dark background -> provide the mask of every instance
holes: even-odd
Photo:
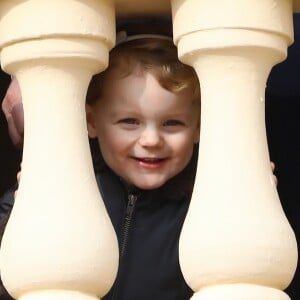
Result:
[[[282,204],[284,210],[288,219],[296,234],[297,239],[299,244],[300,234],[300,222],[298,205],[297,201],[300,201],[300,192],[299,188],[300,184],[300,137],[299,133],[300,127],[300,120],[299,116],[300,112],[300,14],[294,14],[295,42],[289,49],[289,54],[287,60],[272,69],[268,82],[266,92],[266,119],[267,135],[271,160],[275,162],[276,166],[275,173],[278,179],[278,191]],[[4,115],[1,110],[0,115],[0,197],[5,190],[15,182],[16,174],[21,158],[21,152],[17,150],[11,143],[7,131],[7,126]],[[295,277],[287,291],[292,300],[300,299],[300,271],[298,267]],[[0,70],[0,103],[3,98],[10,80],[8,75]]]
[[[298,244],[300,244],[300,212],[298,202],[300,199],[300,110],[300,14],[294,14],[294,21],[295,41],[288,51],[288,56],[287,60],[274,67],[269,78],[266,91],[266,123],[269,148],[271,160],[275,162],[276,166],[276,175],[278,179],[278,191],[282,204],[284,210],[288,219],[295,232]],[[300,267],[298,263],[296,274],[292,282],[287,291],[292,300],[300,299]]]

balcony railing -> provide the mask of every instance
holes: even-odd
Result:
[[[195,69],[201,84],[201,129],[197,176],[191,203],[180,238],[180,263],[185,280],[195,292],[193,299],[210,300],[285,300],[290,299],[283,291],[292,280],[297,262],[297,248],[295,236],[282,210],[270,166],[264,118],[264,100],[266,82],[272,67],[286,58],[288,46],[293,43],[293,10],[300,10],[299,3],[288,0],[255,0],[233,1],[226,0],[116,1],[116,13],[113,0],[17,0],[0,0],[0,32],[1,64],[4,71],[17,77],[22,91],[26,129],[24,141],[22,176],[16,202],[2,242],[0,260],[1,276],[8,291],[17,299],[97,299],[106,293],[114,281],[118,266],[118,250],[116,237],[98,191],[93,172],[86,131],[84,104],[86,91],[92,75],[104,70],[108,63],[108,53],[115,43],[115,14],[119,17],[158,15],[172,15],[174,39],[181,60]],[[71,253],[63,246],[81,244]],[[62,202],[66,208],[63,213],[55,208]],[[85,215],[84,227],[80,222],[83,210]],[[82,199],[90,199],[88,208]],[[15,258],[25,256],[21,263]],[[91,230],[98,238],[90,237]],[[227,171],[230,166],[230,177]],[[48,155],[44,155],[45,147]]]

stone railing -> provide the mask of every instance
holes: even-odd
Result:
[[[194,300],[288,300],[288,296],[282,291],[292,281],[297,261],[297,247],[295,237],[282,209],[270,167],[264,119],[264,96],[266,81],[272,67],[286,58],[287,48],[293,41],[292,0],[272,0],[214,1],[210,0],[132,1],[115,2],[118,17],[133,14],[173,14],[174,43],[178,46],[179,59],[195,68],[201,83],[202,110],[201,115],[201,144],[196,182],[190,207],[180,239],[180,262],[185,279],[195,292]],[[1,276],[8,291],[17,299],[96,299],[103,296],[114,282],[118,266],[118,251],[116,238],[98,191],[93,173],[87,138],[84,104],[87,87],[91,76],[105,69],[108,63],[108,53],[115,43],[115,9],[113,0],[0,0],[0,32],[1,64],[4,71],[17,77],[22,91],[25,119],[25,130],[22,176],[16,202],[3,239],[0,260]],[[294,3],[294,9],[299,9],[298,3]]]

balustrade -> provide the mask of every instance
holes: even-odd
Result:
[[[114,282],[118,265],[118,249],[116,237],[98,190],[93,170],[88,141],[85,113],[85,98],[88,85],[92,75],[101,71],[107,66],[109,49],[115,44],[115,15],[113,1],[108,0],[94,1],[63,1],[59,0],[43,1],[38,0],[20,1],[0,1],[1,20],[0,25],[1,63],[5,71],[16,76],[21,88],[23,100],[25,123],[22,176],[15,204],[3,238],[1,253],[1,273],[4,284],[11,295],[17,299],[96,299],[106,293]]]
[[[179,248],[180,262],[185,279],[196,293],[192,299],[211,300],[232,299],[259,300],[276,299],[284,300],[289,298],[282,290],[288,286],[294,274],[297,262],[297,247],[295,237],[282,209],[270,165],[265,126],[265,89],[267,78],[273,66],[286,58],[287,48],[293,41],[292,2],[267,0],[263,1],[219,1],[216,10],[216,2],[209,0],[172,0],[174,39],[178,47],[179,56],[182,61],[194,67],[198,75],[201,87],[201,123],[200,144],[197,174],[191,203],[181,235]]]
[[[296,270],[297,248],[295,237],[282,209],[270,165],[264,118],[264,98],[266,81],[272,67],[286,58],[287,48],[293,41],[292,0],[252,0],[236,1],[188,0],[150,1],[119,1],[115,3],[118,16],[157,14],[172,14],[175,43],[182,61],[194,67],[201,83],[202,102],[200,148],[196,181],[191,204],[180,239],[180,262],[185,279],[196,293],[192,299],[207,300],[286,300],[290,298],[282,291],[290,282]],[[113,47],[115,38],[115,11],[113,0],[18,0],[0,0],[0,31],[1,65],[5,71],[16,76],[21,86],[25,116],[25,131],[22,176],[16,202],[3,239],[0,258],[1,274],[8,291],[17,299],[95,299],[104,295],[113,283],[118,267],[117,241],[97,188],[93,173],[87,138],[84,103],[88,83],[92,75],[105,69],[108,62],[108,52]],[[294,2],[294,10],[299,9],[298,3]]]

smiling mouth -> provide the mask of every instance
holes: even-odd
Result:
[[[144,169],[149,170],[161,169],[165,164],[167,160],[167,158],[159,158],[141,157],[133,157],[133,159],[137,162],[138,166]]]
[[[152,164],[159,163],[166,160],[165,158],[148,158],[134,157],[134,159],[140,162],[142,162]]]

